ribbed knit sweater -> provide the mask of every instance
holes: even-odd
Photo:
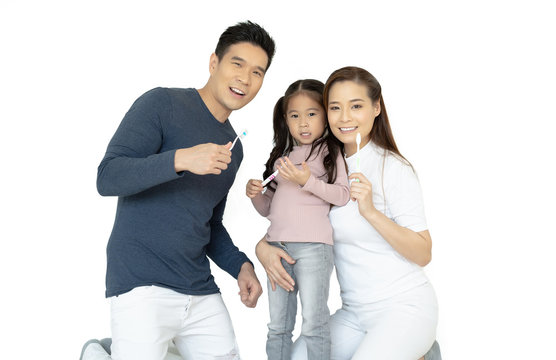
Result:
[[[349,189],[345,163],[340,153],[336,160],[337,174],[335,182],[331,184],[327,184],[327,175],[323,164],[323,160],[327,153],[327,149],[323,148],[318,155],[316,150],[311,154],[311,158],[306,161],[311,171],[311,176],[304,186],[284,179],[279,174],[276,178],[276,192],[268,190],[251,199],[255,209],[263,216],[267,217],[271,223],[267,231],[266,241],[301,242],[317,242],[333,245],[332,230],[328,216],[331,205],[343,206],[349,201]],[[294,146],[292,151],[287,157],[301,170],[301,163],[305,161],[311,149],[311,145]],[[275,170],[279,164],[275,164]]]
[[[219,291],[210,270],[209,257],[220,267],[236,278],[242,265],[249,260],[233,243],[222,223],[222,219],[228,192],[233,183],[243,156],[241,141],[233,147],[231,163],[220,175],[197,175],[187,171],[175,173],[174,162],[176,149],[186,148],[205,143],[225,144],[234,140],[236,133],[227,119],[223,124],[214,118],[195,89],[173,89],[157,88],[146,93],[137,99],[125,116],[109,144],[104,158],[98,167],[97,186],[100,195],[119,197],[114,225],[107,248],[106,297],[124,293],[138,286],[155,285],[172,289],[178,292],[191,295],[203,295],[215,293]]]

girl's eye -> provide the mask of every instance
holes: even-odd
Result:
[[[340,108],[337,106],[332,106],[328,109],[335,111],[333,110],[337,110]]]
[[[353,107],[355,109],[363,108],[362,107],[362,105],[358,104],[354,104]]]
[[[317,115],[317,113],[313,112],[312,112],[307,115],[310,117],[312,117]]]
[[[295,118],[293,119],[298,118],[298,115],[296,114],[292,114],[291,113],[290,118]]]

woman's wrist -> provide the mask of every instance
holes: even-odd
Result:
[[[377,221],[382,214],[381,212],[377,210],[373,205],[372,207],[366,210],[362,215],[368,222],[372,225]]]

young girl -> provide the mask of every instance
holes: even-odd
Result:
[[[267,178],[278,169],[279,173],[264,193],[261,180],[248,180],[246,192],[258,212],[269,219],[271,223],[265,238],[269,244],[282,249],[295,259],[295,264],[283,263],[295,283],[287,291],[276,286],[273,278],[269,276],[268,286],[270,315],[269,331],[266,349],[269,360],[283,360],[291,358],[292,337],[297,309],[297,292],[299,292],[302,309],[303,322],[300,337],[306,341],[308,360],[330,359],[329,310],[327,306],[330,276],[333,267],[332,230],[328,217],[330,204],[341,206],[349,201],[349,189],[346,169],[339,143],[331,136],[322,101],[323,83],[318,80],[298,80],[289,86],[284,96],[279,99],[275,106],[273,119],[274,133],[274,147],[267,162],[263,178]]]

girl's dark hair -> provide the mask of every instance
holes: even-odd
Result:
[[[329,125],[326,116],[326,108],[323,104],[323,95],[324,84],[318,80],[310,79],[304,79],[292,83],[287,89],[284,95],[277,102],[274,108],[273,115],[273,125],[274,133],[273,142],[274,146],[266,163],[263,175],[264,180],[275,171],[274,164],[280,157],[288,155],[292,150],[295,142],[289,131],[286,120],[286,114],[289,101],[294,96],[302,93],[310,97],[323,107],[323,113],[325,124],[325,128],[322,136],[313,142],[308,156],[306,160],[310,158],[315,149],[318,155],[324,148],[325,144],[328,149],[328,154],[324,157],[323,162],[326,172],[328,183],[334,183],[337,175],[336,162],[338,155],[341,151],[341,143],[331,133]],[[269,184],[268,189],[274,192],[273,181]]]
[[[241,22],[229,27],[222,33],[216,46],[215,53],[219,60],[225,55],[229,47],[238,43],[245,42],[261,47],[266,52],[268,59],[267,65],[265,71],[269,68],[275,53],[275,42],[265,29],[259,25],[250,21]]]
[[[390,125],[386,109],[382,95],[381,86],[376,78],[370,73],[364,69],[356,67],[350,66],[336,70],[331,74],[326,82],[323,94],[324,105],[328,108],[329,96],[330,89],[334,84],[345,81],[352,81],[366,87],[368,96],[375,104],[379,100],[380,108],[380,113],[374,120],[370,135],[371,141],[380,147],[398,156],[409,165],[412,166],[400,153],[394,139]]]

